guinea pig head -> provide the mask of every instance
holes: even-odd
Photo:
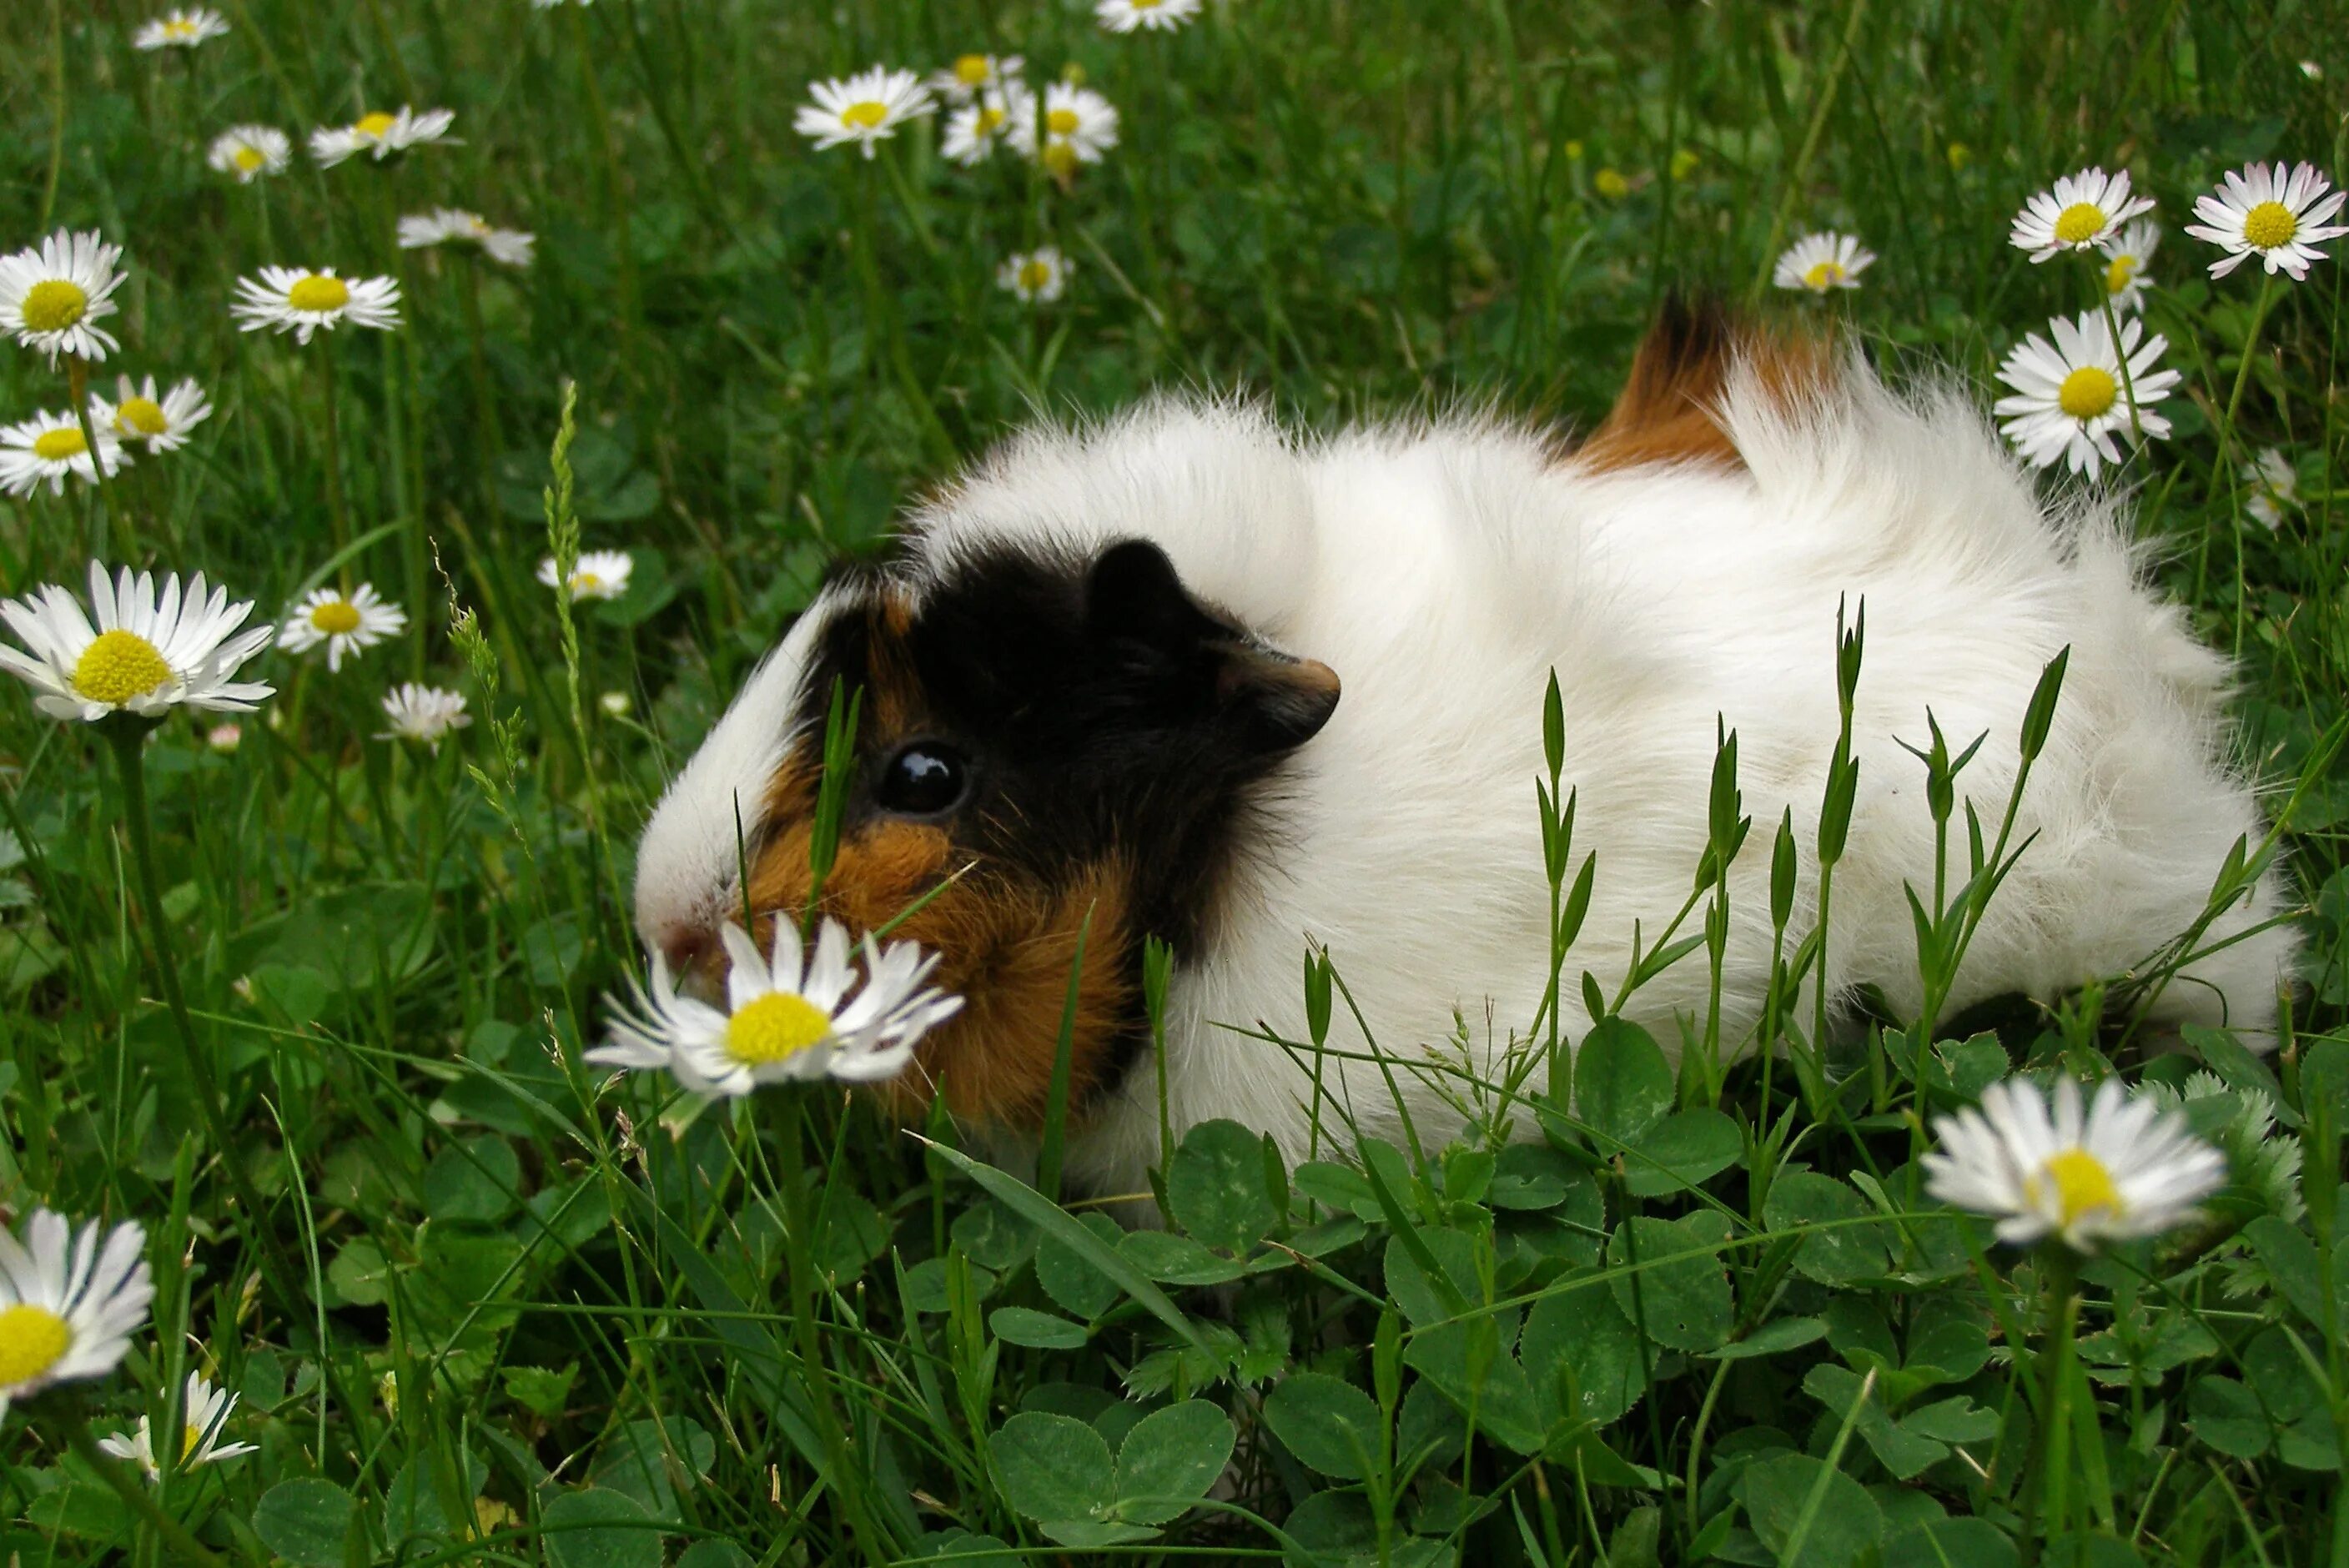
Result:
[[[817,906],[858,934],[887,925],[941,957],[932,982],[966,998],[961,1013],[924,1037],[913,1067],[880,1091],[896,1114],[917,1115],[940,1092],[955,1115],[1019,1130],[1041,1123],[1072,974],[1082,956],[1071,1047],[1071,1107],[1115,1084],[1146,1037],[1140,979],[1142,941],[1154,934],[1184,952],[1206,934],[1268,778],[1325,724],[1339,701],[1339,678],[1326,665],[1288,655],[1188,591],[1156,544],[1131,539],[1088,550],[993,542],[907,572],[854,574],[830,586],[740,696],[662,801],[639,850],[637,900],[640,933],[680,967],[716,973],[719,928],[750,910],[763,945],[772,919]],[[835,860],[818,892],[810,869],[825,720],[835,689],[861,694]]]

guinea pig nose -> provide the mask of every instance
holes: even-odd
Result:
[[[662,950],[673,975],[682,977],[693,975],[710,961],[718,952],[718,940],[714,933],[706,929],[692,929],[668,934],[662,942]]]

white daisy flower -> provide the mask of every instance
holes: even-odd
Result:
[[[1041,96],[1040,113],[1038,95],[1024,91],[1013,100],[1013,117],[1009,135],[1013,145],[1024,154],[1038,157],[1053,174],[1064,180],[1072,177],[1079,164],[1098,162],[1118,141],[1119,112],[1103,96],[1091,89],[1063,81],[1050,84]]]
[[[470,726],[472,718],[466,713],[467,698],[460,693],[406,682],[387,694],[381,703],[390,728],[376,737],[381,739],[404,739],[426,745],[434,750],[450,731]]]
[[[371,153],[378,162],[411,147],[454,139],[446,135],[453,123],[454,111],[436,108],[419,113],[404,105],[396,114],[380,111],[368,112],[347,126],[321,128],[313,131],[308,140],[312,156],[322,167],[332,167],[361,153]]]
[[[1817,294],[1858,288],[1858,275],[1877,260],[1875,253],[1863,247],[1857,237],[1830,231],[1803,235],[1778,258],[1774,272],[1774,284],[1782,289],[1807,291]]]
[[[125,1222],[104,1232],[96,1221],[75,1233],[64,1217],[42,1208],[32,1214],[23,1239],[0,1229],[0,1417],[14,1400],[37,1393],[58,1382],[92,1379],[110,1372],[127,1354],[129,1336],[146,1322],[154,1287],[142,1254],[146,1237],[138,1222]]]
[[[1980,1106],[1935,1121],[1941,1148],[1922,1156],[1930,1193],[1944,1202],[1997,1218],[1996,1233],[2002,1241],[2023,1245],[2054,1234],[2076,1252],[2089,1251],[2104,1241],[2146,1237],[2172,1229],[2192,1218],[2192,1205],[2224,1182],[2227,1164],[2219,1150],[2191,1135],[2182,1117],[2164,1116],[2152,1099],[2130,1095],[2116,1078],[2103,1081],[2084,1114],[2079,1083],[2067,1077],[2056,1081],[2053,1102],[2027,1080],[2009,1079],[1990,1086]]]
[[[331,586],[316,589],[303,598],[285,624],[279,636],[280,647],[297,655],[324,645],[330,673],[338,673],[346,655],[363,651],[405,630],[408,621],[402,607],[381,598],[369,583],[348,593]]]
[[[2122,460],[2113,437],[2132,435],[2130,396],[2134,392],[2136,426],[2148,438],[2167,438],[2170,424],[2148,406],[2163,399],[2180,379],[2179,373],[2155,368],[2168,343],[2158,333],[2140,345],[2143,325],[2133,319],[2121,325],[2121,350],[2128,356],[2125,377],[2104,315],[2093,312],[2049,323],[2054,344],[2033,333],[2002,364],[1998,377],[2015,391],[1993,405],[2003,431],[2031,462],[2044,468],[2064,459],[2073,471],[2096,478],[2102,465]]]
[[[2333,191],[2328,178],[2305,161],[2288,170],[2281,160],[2271,168],[2255,163],[2224,176],[2220,189],[2196,201],[2196,213],[2203,222],[2187,226],[2187,233],[2224,248],[2230,254],[2209,268],[2212,277],[2223,276],[2257,253],[2269,274],[2284,272],[2296,282],[2304,279],[2310,263],[2326,256],[2317,244],[2349,232],[2349,228],[2330,222],[2342,209],[2346,192]]]
[[[633,712],[633,699],[627,692],[616,689],[604,692],[599,698],[599,707],[610,717],[625,719]]]
[[[968,54],[958,57],[950,67],[933,74],[925,85],[953,105],[968,105],[985,93],[1002,94],[1019,78],[1025,63],[1021,56],[997,57],[984,54]]]
[[[626,552],[607,550],[585,552],[575,559],[570,581],[570,593],[574,600],[606,600],[618,598],[626,591],[633,570],[633,557]],[[558,563],[551,557],[543,560],[537,573],[538,581],[553,589],[560,581]]]
[[[529,232],[495,228],[479,214],[460,209],[440,208],[429,212],[401,217],[397,225],[398,244],[404,249],[421,249],[454,242],[476,244],[492,259],[508,266],[527,267],[532,262],[535,237]]]
[[[192,48],[208,39],[225,35],[231,28],[220,13],[202,7],[190,9],[173,8],[163,17],[145,24],[133,35],[133,47],[142,51],[157,51],[170,47]]]
[[[933,112],[936,107],[930,93],[912,71],[875,66],[851,77],[813,82],[809,90],[815,103],[799,108],[793,124],[800,134],[813,139],[819,150],[851,142],[858,144],[866,159],[874,156],[878,141],[893,137],[898,126],[908,119]]]
[[[2106,257],[2105,282],[2110,302],[2116,310],[2142,310],[2146,284],[2145,268],[2159,245],[2160,227],[2148,217],[2130,222],[2116,236],[2100,243],[2098,250]]]
[[[70,593],[52,583],[23,600],[0,601],[0,617],[29,652],[0,643],[0,667],[35,688],[35,707],[54,718],[96,721],[119,710],[152,717],[175,705],[220,711],[248,711],[275,689],[266,684],[233,682],[237,667],[268,644],[274,629],[267,625],[239,632],[253,608],[251,602],[229,603],[225,590],[215,588],[207,598],[205,578],[198,573],[183,590],[176,573],[165,578],[159,598],[151,574],[123,569],[110,580],[101,563],[93,561],[88,574],[94,622]]]
[[[1130,34],[1137,30],[1173,31],[1182,26],[1198,13],[1201,0],[1100,0],[1094,10],[1100,26],[1116,34]]]
[[[352,325],[384,330],[399,326],[399,290],[397,282],[388,277],[343,279],[330,267],[315,271],[264,265],[258,278],[239,278],[238,297],[230,308],[246,332],[268,329],[296,334],[298,343],[307,345],[316,330],[334,328],[347,320]]]
[[[616,1000],[611,1040],[585,1054],[588,1061],[630,1068],[668,1068],[688,1090],[705,1097],[744,1095],[762,1085],[830,1077],[857,1082],[883,1081],[905,1068],[921,1035],[960,1010],[961,1000],[924,984],[937,960],[910,942],[892,943],[885,952],[869,936],[862,943],[862,985],[845,929],[827,916],[820,924],[812,954],[806,953],[794,921],[775,920],[771,956],[762,956],[748,934],[730,923],[720,934],[730,965],[724,1009],[678,994],[665,954],[654,954],[650,992],[634,985],[633,1006]]]
[[[233,176],[241,183],[250,183],[259,178],[281,174],[291,163],[291,141],[283,132],[266,125],[250,124],[234,126],[212,140],[207,154],[208,164],[216,171]]]
[[[1009,99],[1000,91],[988,88],[974,100],[956,109],[948,116],[940,145],[942,154],[950,160],[966,167],[973,167],[988,159],[1008,137],[1013,110]]]
[[[182,1407],[182,1442],[177,1468],[183,1470],[257,1451],[255,1444],[222,1443],[228,1419],[239,1401],[239,1397],[213,1385],[200,1373],[191,1372],[186,1379]],[[155,1455],[150,1417],[140,1416],[134,1435],[115,1434],[100,1439],[98,1447],[116,1458],[138,1464],[151,1482],[160,1480],[160,1469]]]
[[[100,362],[119,344],[94,323],[119,309],[110,297],[124,279],[116,270],[122,247],[103,242],[97,230],[75,233],[61,229],[36,247],[0,257],[0,329],[14,335],[21,345],[46,353],[53,367],[61,354]]]
[[[212,409],[200,385],[192,378],[183,378],[160,395],[156,379],[150,375],[136,387],[127,375],[118,378],[118,399],[111,402],[93,391],[88,400],[91,427],[126,440],[141,442],[151,451],[171,451],[188,443],[190,428],[210,417]]]
[[[2130,197],[2130,177],[2126,170],[2108,175],[2101,169],[2090,168],[2070,176],[2058,178],[2051,190],[2034,193],[2013,221],[2009,241],[2014,247],[2030,252],[2033,263],[2044,263],[2063,251],[2085,251],[2113,237],[2128,220],[2153,209],[2152,199]]]
[[[594,0],[532,0],[533,8],[544,10],[557,8],[567,3],[575,3],[584,6],[594,4]]]
[[[212,751],[223,755],[233,754],[240,748],[242,740],[242,727],[234,722],[224,722],[208,728],[205,735],[205,743]]]
[[[67,475],[78,475],[86,482],[97,482],[101,474],[109,477],[130,460],[110,424],[92,419],[98,449],[93,456],[88,437],[73,414],[40,411],[28,420],[0,428],[0,490],[17,497],[32,493],[46,480],[54,494],[62,494]]]
[[[2245,509],[2270,530],[2280,529],[2286,511],[2298,509],[2298,475],[2292,463],[2281,449],[2269,447],[2242,467],[2241,480],[2251,492]]]
[[[999,266],[997,276],[998,285],[1014,294],[1025,304],[1046,304],[1059,299],[1064,291],[1069,271],[1069,263],[1058,247],[1043,246],[1032,252],[1013,253]]]

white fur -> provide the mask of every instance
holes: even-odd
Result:
[[[1248,408],[1160,401],[1095,430],[1027,434],[914,518],[913,586],[979,541],[1091,545],[1141,535],[1164,547],[1191,588],[1289,651],[1329,663],[1345,687],[1334,718],[1280,774],[1273,820],[1206,951],[1184,954],[1170,1003],[1168,1072],[1174,1130],[1220,1116],[1273,1131],[1293,1160],[1307,1145],[1306,1084],[1281,1051],[1221,1025],[1304,1036],[1299,961],[1309,941],[1327,945],[1387,1057],[1412,1061],[1464,1032],[1471,1066],[1486,1073],[1533,1018],[1547,980],[1547,903],[1533,802],[1544,686],[1554,667],[1564,693],[1568,784],[1579,791],[1576,852],[1598,851],[1596,892],[1567,978],[1591,970],[1611,994],[1628,967],[1636,921],[1652,941],[1686,895],[1703,845],[1716,715],[1739,732],[1744,808],[1756,827],[1733,869],[1723,1034],[1735,1042],[1755,1024],[1769,973],[1768,840],[1790,806],[1806,861],[1792,932],[1814,921],[1816,823],[1837,727],[1833,638],[1838,600],[1868,610],[1855,732],[1862,783],[1834,891],[1828,984],[1876,985],[1904,1010],[1921,999],[1904,882],[1930,898],[1933,841],[1920,766],[1895,740],[1923,746],[1929,707],[1955,748],[1989,736],[1960,785],[1993,829],[2013,782],[2019,723],[2042,666],[2067,644],[2073,653],[2052,738],[2032,774],[2017,835],[2037,834],[1973,940],[1951,1007],[2016,989],[2042,998],[2131,969],[2196,919],[2230,844],[2261,829],[2251,792],[2224,762],[2224,661],[2190,639],[2181,615],[2144,589],[2110,506],[2079,501],[2049,511],[1966,400],[1948,392],[1904,402],[1856,367],[1838,393],[1792,413],[1738,377],[1722,414],[1747,469],[1683,465],[1595,473],[1524,433],[1482,421],[1371,429],[1301,441]],[[648,937],[733,900],[734,795],[754,802],[772,768],[805,634],[797,633],[762,670],[661,806],[640,855],[640,918]],[[2277,927],[2201,960],[2161,995],[2159,1017],[2269,1028],[2294,939]],[[1154,1074],[1143,1069],[1091,1119],[1072,1152],[1073,1171],[1109,1190],[1137,1191],[1158,1139]],[[1700,953],[1641,990],[1628,1010],[1673,1049],[1682,1017],[1703,1012],[1707,977]],[[1400,1126],[1383,1074],[1330,1060],[1323,1082],[1371,1132]],[[1433,1088],[1397,1073],[1420,1129],[1441,1136],[1455,1119]],[[2213,928],[2214,939],[2272,916],[2282,894],[2272,877]],[[1341,1006],[1333,1045],[1363,1048]],[[1961,810],[1951,880],[1965,874]],[[1569,995],[1568,1034],[1588,1021]]]

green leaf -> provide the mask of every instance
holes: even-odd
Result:
[[[1635,1407],[1644,1391],[1639,1335],[1608,1292],[1590,1283],[1581,1288],[1545,1297],[1534,1306],[1526,1320],[1519,1347],[1520,1358],[1547,1427],[1562,1420],[1584,1419],[1602,1427],[1618,1419]]]
[[[1661,1122],[1673,1105],[1677,1088],[1674,1074],[1654,1039],[1641,1026],[1617,1016],[1601,1020],[1583,1038],[1575,1053],[1573,1077],[1576,1117],[1602,1136],[1624,1145],[1635,1145]],[[1600,1153],[1613,1153],[1612,1144],[1601,1143]]]
[[[1129,1522],[1157,1525],[1174,1519],[1196,1503],[1223,1473],[1234,1449],[1236,1436],[1230,1418],[1221,1408],[1206,1400],[1191,1398],[1145,1416],[1127,1435],[1116,1456],[1115,1517]]]
[[[1863,1487],[1841,1471],[1830,1470],[1819,1460],[1805,1455],[1781,1454],[1755,1461],[1743,1470],[1736,1484],[1756,1536],[1785,1568],[1845,1568],[1866,1562],[1885,1531],[1879,1506]],[[1810,1517],[1798,1551],[1790,1556],[1787,1550],[1806,1511]],[[1816,1508],[1810,1506],[1815,1489],[1824,1493]]]
[[[488,1223],[502,1220],[516,1207],[521,1181],[520,1160],[512,1145],[502,1136],[483,1134],[445,1146],[428,1167],[423,1181],[423,1199],[428,1216],[438,1221]]]
[[[1038,1522],[1095,1519],[1105,1515],[1115,1497],[1115,1463],[1106,1441],[1091,1425],[1068,1416],[1033,1411],[1014,1415],[988,1439],[988,1449],[1004,1499],[1019,1513]]]
[[[1184,1285],[1203,1285],[1225,1283],[1239,1277],[1246,1270],[1238,1261],[1213,1252],[1196,1239],[1166,1232],[1131,1232],[1119,1243],[1118,1253],[1151,1280]]]
[[[1378,1222],[1384,1215],[1374,1191],[1361,1171],[1350,1166],[1332,1161],[1318,1161],[1300,1164],[1291,1177],[1296,1191],[1332,1210],[1351,1213],[1366,1222]]]
[[[1380,1460],[1381,1423],[1379,1409],[1368,1394],[1343,1380],[1319,1373],[1295,1373],[1276,1386],[1264,1400],[1264,1422],[1299,1460],[1318,1472],[1350,1481],[1365,1479]]]
[[[1892,1537],[1884,1549],[1882,1561],[1889,1564],[1918,1564],[1921,1568],[2014,1568],[2021,1559],[2013,1541],[1987,1520],[1977,1518],[1950,1518],[1913,1525]]]
[[[543,1508],[541,1518],[543,1549],[549,1568],[660,1568],[664,1557],[658,1527],[650,1513],[633,1498],[607,1488],[592,1487],[558,1495]]]
[[[705,1538],[686,1548],[677,1560],[675,1568],[754,1568],[754,1560],[746,1550],[732,1542]]]
[[[327,1284],[344,1303],[364,1306],[382,1305],[388,1299],[392,1271],[379,1246],[370,1239],[356,1238],[339,1249],[326,1269]]]
[[[1724,1266],[1703,1236],[1687,1222],[1638,1215],[1616,1228],[1606,1256],[1615,1271],[1609,1281],[1617,1306],[1635,1327],[1642,1327],[1655,1343],[1681,1350],[1710,1350],[1726,1339],[1734,1323],[1733,1303]],[[1635,1253],[1640,1265],[1635,1276],[1629,1269]]]
[[[1712,1359],[1732,1360],[1764,1357],[1813,1343],[1826,1336],[1826,1323],[1816,1317],[1787,1317],[1766,1322],[1744,1339],[1735,1340],[1705,1353]]]
[[[351,1494],[335,1483],[317,1478],[301,1478],[280,1482],[261,1497],[252,1521],[254,1532],[274,1553],[305,1568],[343,1568],[346,1541],[356,1507]]]
[[[1799,1171],[1779,1175],[1772,1183],[1764,1215],[1771,1232],[1795,1232],[1810,1226],[1832,1226],[1806,1235],[1792,1264],[1796,1273],[1825,1284],[1839,1285],[1884,1275],[1891,1267],[1889,1233],[1886,1225],[1837,1223],[1868,1219],[1877,1212],[1847,1184],[1814,1172]]]
[[[1038,1238],[1035,1264],[1038,1281],[1053,1302],[1077,1318],[1089,1322],[1097,1318],[1119,1299],[1122,1293],[1115,1283],[1054,1235],[1046,1233]],[[1075,1218],[1108,1247],[1114,1249],[1124,1235],[1114,1221],[1101,1213],[1089,1212]]]
[[[1262,1136],[1232,1120],[1211,1120],[1191,1127],[1173,1157],[1166,1175],[1166,1198],[1173,1219],[1185,1230],[1207,1246],[1241,1253],[1254,1246],[1280,1218],[1267,1187]]]
[[[2188,1427],[2198,1439],[2219,1453],[2240,1459],[2254,1459],[2267,1451],[2274,1438],[2272,1427],[2257,1397],[2240,1381],[2213,1373],[2198,1379],[2188,1392]]]
[[[621,1492],[646,1508],[649,1515],[665,1523],[681,1523],[677,1499],[678,1484],[692,1485],[697,1479],[707,1476],[716,1459],[716,1442],[711,1434],[689,1418],[669,1417],[660,1422],[647,1418],[631,1421],[609,1440],[590,1475],[591,1484]]]
[[[1004,1306],[990,1312],[988,1324],[997,1337],[1010,1344],[1035,1348],[1070,1350],[1082,1347],[1089,1336],[1084,1326],[1055,1315],[1020,1306]]]
[[[1854,1429],[1890,1475],[1900,1480],[1909,1480],[1949,1455],[1948,1446],[1920,1432],[1893,1422],[1876,1392],[1871,1392],[1853,1418]],[[1802,1387],[1838,1421],[1847,1416],[1862,1395],[1863,1378],[1847,1368],[1829,1362],[1811,1367]]]
[[[1654,1197],[1686,1190],[1736,1163],[1744,1154],[1744,1138],[1735,1121],[1717,1109],[1702,1108],[1671,1113],[1635,1145],[1634,1151],[1624,1159],[1625,1186],[1633,1196]]]
[[[552,1420],[564,1411],[570,1389],[578,1376],[579,1365],[575,1362],[559,1371],[527,1366],[512,1366],[502,1368],[501,1377],[508,1396],[540,1418]]]
[[[1553,1148],[1538,1143],[1513,1143],[1500,1150],[1485,1200],[1495,1208],[1521,1211],[1542,1211],[1562,1205],[1575,1187],[1594,1185],[1590,1173],[1571,1162]]]

